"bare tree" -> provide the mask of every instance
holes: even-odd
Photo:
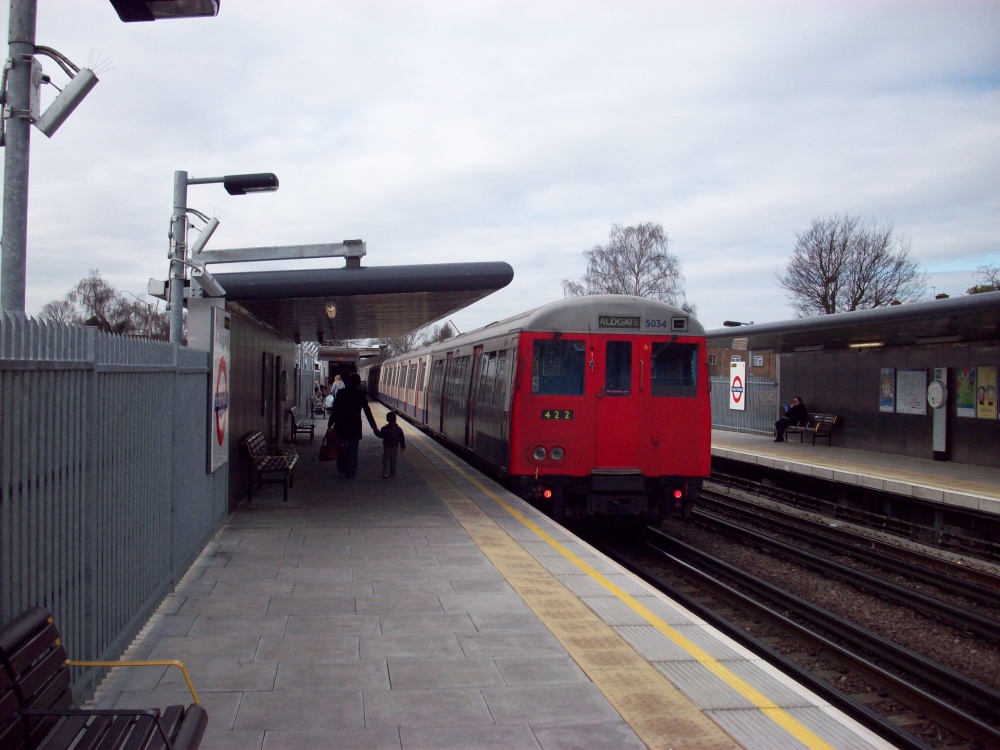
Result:
[[[991,264],[978,267],[977,272],[980,283],[968,289],[966,294],[972,294],[995,291],[1000,291],[1000,266]]]
[[[885,306],[895,300],[905,302],[918,300],[925,293],[926,277],[912,257],[908,239],[895,237],[893,224],[863,223],[859,218],[846,215],[813,220],[810,230],[797,234],[796,246],[783,274],[777,272],[777,280],[790,296],[792,308],[798,318]]]
[[[83,279],[61,300],[54,300],[44,305],[39,317],[46,321],[94,326],[104,331],[123,334],[136,335],[165,340],[169,339],[169,318],[167,314],[159,311],[158,306],[130,293],[122,293],[101,277],[99,270],[92,270],[89,276]],[[128,294],[132,299],[125,298],[124,294]]]
[[[626,294],[678,304],[684,304],[683,277],[679,259],[668,251],[668,238],[660,224],[647,223],[636,226],[613,225],[607,245],[597,245],[583,253],[587,263],[586,273],[578,283],[564,278],[563,283],[565,297],[599,294]]]
[[[375,345],[385,347],[386,358],[397,356],[413,350],[449,339],[456,334],[450,321],[443,324],[411,331],[401,336],[375,339]]]
[[[43,306],[38,317],[42,320],[52,323],[69,324],[82,324],[82,320],[75,305],[69,299],[65,298],[61,300],[54,300],[47,303]]]

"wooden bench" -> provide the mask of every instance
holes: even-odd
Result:
[[[164,660],[146,661],[85,662],[69,660],[50,612],[42,607],[32,607],[0,628],[0,748],[26,750],[43,747],[47,750],[68,750],[72,748],[87,748],[145,750],[197,750],[207,726],[208,714],[200,705],[186,669],[181,662]],[[70,667],[129,667],[133,666],[176,666],[182,670],[194,702],[188,706],[174,705],[163,709],[115,710],[79,709],[73,701]]]
[[[291,426],[291,439],[294,443],[295,437],[298,433],[308,433],[310,436],[310,443],[314,442],[314,436],[317,420],[310,418],[298,419],[297,407],[293,406],[286,410],[290,416]]]
[[[298,455],[294,445],[276,446],[269,445],[261,432],[255,432],[247,436],[242,442],[249,455],[248,502],[252,502],[253,489],[255,484],[259,489],[263,483],[279,483],[283,485],[283,500],[287,503],[288,487],[294,486],[293,469],[298,460]],[[266,478],[273,474],[281,475],[277,478]]]
[[[804,437],[807,433],[811,436],[813,445],[815,445],[817,439],[826,439],[829,445],[832,445],[832,433],[839,417],[835,414],[812,414],[805,425],[790,426],[786,428],[786,434],[800,434],[800,442],[804,442]]]

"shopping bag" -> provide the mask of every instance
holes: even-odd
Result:
[[[340,442],[339,438],[333,429],[328,429],[320,447],[319,458],[320,461],[328,461],[337,460],[338,456],[338,446]]]

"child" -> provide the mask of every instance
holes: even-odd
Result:
[[[397,458],[399,450],[406,451],[404,431],[396,424],[396,412],[389,412],[386,416],[387,423],[380,431],[383,442],[383,479],[396,476]]]

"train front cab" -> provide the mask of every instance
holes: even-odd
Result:
[[[711,419],[705,346],[703,337],[608,332],[604,333],[522,333],[523,366],[519,367],[512,408],[510,473],[522,496],[538,504],[558,519],[598,516],[627,516],[657,521],[676,511],[689,512],[710,470]]]

